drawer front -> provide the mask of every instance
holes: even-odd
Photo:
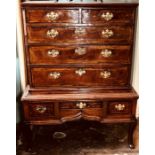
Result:
[[[62,43],[60,44],[67,43],[71,43],[86,44],[90,43],[101,44],[127,44],[131,43],[132,39],[132,36],[133,32],[132,28],[128,26],[124,27],[118,26],[98,27],[42,27],[32,26],[28,26],[28,43]]]
[[[134,10],[132,9],[122,9],[114,8],[112,9],[95,9],[89,10],[91,9],[86,9],[82,10],[82,23],[86,24],[87,23],[96,24],[94,23],[99,24],[120,24],[118,25],[128,23],[132,24],[134,21]]]
[[[24,104],[24,110],[26,117],[26,119],[36,120],[41,119],[39,120],[44,119],[48,119],[53,118],[55,117],[54,104],[50,103],[26,103],[28,104]]]
[[[132,111],[132,102],[126,101],[117,101],[115,102],[110,102],[108,103],[108,107],[107,112],[108,110],[108,115],[114,116],[125,115],[131,115]]]
[[[33,68],[31,69],[32,77],[32,85],[35,87],[42,87],[61,86],[126,86],[128,85],[129,77],[129,66],[113,67],[109,66],[105,66],[105,67],[99,69],[95,68],[48,68]]]
[[[131,56],[130,49],[131,51],[130,46],[33,46],[29,48],[30,62],[32,64],[63,64],[61,63],[68,64],[74,64],[81,63],[79,64],[96,63],[104,63],[108,62],[117,63],[130,63],[130,54]]]
[[[80,118],[87,119],[95,120],[97,119],[101,119],[103,115],[103,110],[104,110],[102,106],[102,102],[96,101],[97,102],[93,101],[95,102],[80,101],[76,101],[74,102],[66,102],[60,103],[60,113],[61,117],[65,119],[65,118],[76,119]]]
[[[83,101],[79,101],[75,102],[64,102],[60,103],[60,109],[81,109],[94,108],[92,109],[97,108],[102,108],[102,102],[97,101],[95,102],[91,101],[93,102],[89,102],[85,101],[87,102]]]
[[[38,9],[33,10],[27,9],[26,12],[27,22],[32,23],[78,23],[79,16],[79,12],[78,10],[74,10],[70,9],[69,10],[55,9],[51,8],[53,9],[46,9],[42,10]]]

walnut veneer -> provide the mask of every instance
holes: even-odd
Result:
[[[127,2],[120,0],[120,3],[115,3],[115,1],[97,2],[95,1],[91,3],[86,2],[76,3],[75,2],[67,3],[44,1],[25,1],[21,2],[25,52],[25,60],[27,80],[27,87],[23,95],[22,100],[25,124],[31,125],[48,125],[61,124],[65,122],[81,119],[92,121],[98,121],[102,123],[129,123],[129,147],[134,148],[132,136],[136,122],[135,113],[138,96],[131,85],[131,75],[132,61],[136,15],[136,11],[138,3],[134,1]]]

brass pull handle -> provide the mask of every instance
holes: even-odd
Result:
[[[105,38],[109,38],[113,36],[114,34],[112,30],[107,29],[102,31],[102,36]]]
[[[57,20],[59,18],[59,14],[55,12],[52,11],[48,13],[47,12],[46,17],[49,19],[47,20],[53,21]]]
[[[75,53],[79,55],[83,55],[86,54],[86,49],[84,48],[77,48],[76,50],[75,48]]]
[[[125,105],[123,104],[117,104],[116,106],[115,104],[115,109],[119,111],[123,111],[125,109]]]
[[[87,105],[86,103],[80,102],[81,103],[77,103],[76,106],[81,109],[85,108]]]
[[[52,49],[54,50],[49,50],[48,53],[49,56],[53,57],[53,58],[58,56],[60,53],[58,50],[56,50]]]
[[[110,57],[112,55],[112,51],[107,49],[103,50],[102,49],[101,54],[102,56],[108,58],[106,57]]]
[[[58,36],[59,34],[59,32],[57,30],[53,29],[47,31],[47,36],[51,38],[54,38]]]
[[[52,72],[48,75],[53,79],[57,79],[61,76],[60,72]]]
[[[113,13],[107,12],[105,14],[104,12],[101,16],[101,18],[102,18],[107,21],[109,21],[114,17]]]
[[[100,74],[101,77],[105,79],[109,78],[111,76],[111,72],[109,71],[102,71]]]
[[[40,106],[40,105],[36,107],[35,110],[39,113],[41,114],[45,112],[47,109],[45,106]]]
[[[86,32],[87,31],[83,28],[76,28],[75,30],[75,34],[78,35],[84,35]]]
[[[86,70],[82,69],[79,69],[75,71],[76,74],[80,76],[84,75],[85,73],[86,75]]]

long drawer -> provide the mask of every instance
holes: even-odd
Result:
[[[32,84],[35,87],[43,87],[62,86],[127,86],[129,82],[129,77],[130,66],[126,65],[122,66],[105,66],[101,68],[101,67],[94,66],[94,68],[83,67],[83,68],[57,68],[44,67],[36,68],[31,68]]]
[[[79,64],[98,63],[110,63],[108,62],[115,63],[119,63],[117,64],[124,63],[130,63],[131,47],[129,46],[95,46],[89,45],[91,46],[30,46],[28,50],[29,51],[30,61],[31,64],[63,64],[61,63],[68,64],[76,64],[81,63]]]
[[[28,33],[28,43],[59,43],[63,44],[65,43],[84,44],[90,44],[88,43],[95,44],[130,44],[132,40],[133,30],[133,28],[129,26],[124,26],[126,27],[120,26],[114,26],[94,27],[60,27],[44,26],[40,26],[42,27],[35,25],[31,26],[29,26],[27,27]]]

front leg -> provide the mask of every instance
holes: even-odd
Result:
[[[26,151],[30,152],[33,151],[34,146],[34,142],[36,133],[35,134],[34,126],[32,125],[25,124],[24,131],[24,138],[26,149]]]
[[[133,140],[133,138],[134,130],[137,124],[137,123],[136,119],[135,121],[129,124],[128,138],[128,144],[130,149],[134,149],[135,147]]]

